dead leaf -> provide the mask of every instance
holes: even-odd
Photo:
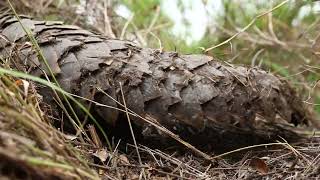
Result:
[[[19,79],[15,81],[15,84],[18,86],[22,85],[22,81],[23,80]]]
[[[175,70],[175,67],[174,66],[170,66],[169,69],[171,70]]]
[[[72,141],[78,138],[76,137],[78,136],[68,134],[64,134],[64,137],[68,140]]]
[[[15,83],[18,87],[19,86],[23,85],[24,95],[26,98],[28,94],[28,91],[30,84],[28,81],[20,79],[19,79],[15,81]]]
[[[126,156],[121,154],[120,156],[119,154],[119,159],[121,162],[122,163],[128,165],[130,165],[130,163],[127,157]]]
[[[23,84],[24,92],[24,96],[27,97],[28,95],[28,91],[30,84],[28,81],[24,80],[22,80]]]
[[[93,155],[101,160],[101,162],[105,162],[107,159],[109,155],[109,153],[105,150],[107,149],[99,149],[101,150],[97,150]]]
[[[105,170],[101,169],[98,170],[99,175],[103,175],[105,172]]]
[[[109,66],[113,63],[114,59],[108,59],[104,61],[104,65],[105,64]]]
[[[269,171],[269,169],[265,161],[259,158],[252,158],[250,161],[250,166],[262,174],[267,174]]]

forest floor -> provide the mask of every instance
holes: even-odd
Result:
[[[278,142],[244,148],[222,154],[209,154],[212,158],[212,162],[196,156],[187,150],[179,150],[175,147],[160,150],[147,147],[143,145],[138,145],[141,158],[140,163],[135,150],[135,146],[120,141],[112,143],[115,149],[111,152],[103,146],[99,145],[98,140],[91,142],[83,141],[83,137],[63,133],[51,124],[48,113],[41,110],[46,108],[39,102],[41,96],[37,94],[32,83],[7,76],[1,76],[0,89],[1,94],[0,103],[0,155],[1,159],[0,166],[1,178],[24,179],[28,176],[32,179],[96,179],[100,178],[113,179],[138,179],[142,178],[153,179],[268,179],[319,179],[320,171],[320,136],[315,134],[310,137],[295,143],[290,144],[283,142]],[[24,91],[26,87],[30,91]]]
[[[32,83],[19,79],[14,79],[9,76],[2,76],[0,83],[1,96],[0,101],[0,166],[1,178],[16,179],[24,179],[28,176],[32,179],[121,179],[139,179],[143,178],[150,179],[262,179],[318,179],[320,175],[320,136],[315,134],[310,137],[295,143],[277,142],[268,144],[246,147],[221,154],[207,153],[212,157],[212,161],[199,157],[187,150],[180,150],[175,147],[161,150],[147,147],[143,145],[138,145],[141,158],[141,163],[137,156],[134,145],[119,141],[112,142],[114,148],[112,152],[104,146],[99,145],[99,138],[92,138],[92,142],[84,141],[82,136],[78,136],[62,133],[60,129],[53,126],[48,116],[49,112],[41,110],[46,108],[38,101],[42,97],[37,94]],[[30,91],[24,91],[26,87]]]
[[[139,144],[140,160],[137,155],[135,146],[121,141],[112,140],[112,151],[102,145],[93,126],[86,127],[91,137],[91,141],[89,141],[79,133],[75,135],[64,133],[63,129],[53,121],[50,110],[42,101],[42,97],[37,92],[37,88],[33,82],[1,74],[0,80],[0,179],[38,179],[320,179],[320,133],[301,128],[298,133],[303,134],[306,138],[294,143],[288,143],[284,141],[246,147],[219,154],[208,152],[206,153],[212,157],[211,161],[199,157],[185,149],[181,150],[175,147],[164,149],[152,148]],[[10,69],[7,62],[1,62],[0,67]],[[59,122],[63,123],[65,119],[60,119]]]

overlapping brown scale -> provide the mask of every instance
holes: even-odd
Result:
[[[82,70],[87,72],[94,71],[100,68],[99,64],[102,64],[104,61],[103,57],[107,57],[110,56],[110,52],[109,48],[105,43],[101,42],[102,43],[95,43],[85,44],[81,49],[81,50],[75,52],[78,62],[80,65]]]
[[[63,58],[63,62],[61,68],[61,72],[58,76],[59,84],[68,92],[73,92],[77,86],[77,84],[76,84],[79,79],[81,75],[81,68],[78,62],[77,61],[76,57],[73,53],[69,53]]]
[[[189,69],[187,70],[192,70],[207,63],[212,60],[213,60],[213,58],[208,56],[196,54],[197,55],[181,55],[178,57],[182,59],[183,61],[184,59],[185,64],[185,68]]]
[[[2,35],[4,35],[9,41],[13,42],[17,41],[21,38],[27,35],[26,34],[26,33],[20,24],[20,22],[13,22],[15,23],[11,24],[2,30]],[[28,19],[22,19],[21,22],[25,28],[32,31],[35,27],[34,22],[32,20]]]
[[[58,57],[58,61],[60,65],[60,66],[64,64],[65,63],[64,56],[69,54],[68,53],[73,49],[75,48],[79,48],[84,44],[80,41],[74,41],[65,38],[63,39],[56,39],[56,43],[53,46],[55,50]]]
[[[150,76],[148,76],[144,78],[144,84],[143,82],[140,86],[140,89],[143,95],[143,101],[146,102],[147,102],[154,99],[158,98],[162,96],[159,86],[159,83],[161,83]]]
[[[4,50],[5,47],[11,44],[10,41],[8,41],[6,37],[1,37],[0,40],[0,50]],[[2,56],[2,53],[1,54]]]
[[[81,35],[85,36],[94,35],[94,34],[88,31],[80,29],[69,29],[69,28],[65,30],[63,30],[59,28],[59,31],[51,34],[53,37],[65,36],[74,35],[79,35],[83,36]]]
[[[36,34],[39,34],[44,31],[51,30],[56,30],[56,32],[63,30],[75,30],[79,29],[79,27],[71,25],[58,25],[52,24],[54,25],[48,25],[44,22],[39,21],[36,25],[37,25],[34,31],[32,31]]]
[[[200,132],[205,129],[210,128],[220,129],[226,127],[231,127],[247,129],[259,128],[256,116],[260,116],[267,122],[277,122],[277,115],[289,122],[298,123],[306,122],[304,108],[298,97],[285,81],[281,80],[275,76],[260,69],[229,65],[215,60],[211,57],[203,55],[180,55],[174,52],[163,52],[159,50],[137,47],[134,43],[101,36],[74,26],[64,25],[60,22],[52,22],[34,21],[25,17],[21,22],[32,31],[40,45],[42,52],[59,82],[65,90],[110,106],[121,108],[116,102],[101,93],[96,88],[100,88],[115,99],[121,102],[120,83],[123,88],[125,99],[128,107],[142,116],[150,116],[156,119],[159,123],[172,130],[180,132],[178,128],[185,129],[192,128]],[[8,50],[12,43],[22,47],[28,41],[24,32],[11,15],[0,15],[0,26],[5,26],[1,31],[1,35],[7,38],[1,40],[1,56],[8,57],[4,50]],[[34,50],[29,46],[15,51],[28,66],[35,68],[39,65],[43,69],[47,71],[44,63],[38,60]],[[113,124],[118,122],[120,112],[104,107],[92,107],[106,121]],[[136,117],[132,117],[136,125],[146,127],[148,126]],[[41,76],[43,71],[36,69],[33,74]]]
[[[0,26],[2,29],[7,27],[9,25],[15,22],[18,22],[15,17],[14,17],[10,14],[9,13],[2,15],[2,16],[0,20]],[[16,21],[11,21],[14,20]]]

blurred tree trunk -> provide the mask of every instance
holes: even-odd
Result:
[[[215,60],[211,57],[204,55],[181,55],[175,52],[163,52],[158,49],[141,48],[130,42],[109,38],[87,31],[76,26],[64,25],[59,22],[41,21],[33,20],[25,16],[20,16],[21,22],[25,28],[30,29],[37,41],[45,58],[63,89],[71,93],[111,106],[125,109],[114,100],[123,103],[120,88],[122,86],[127,107],[134,112],[145,118],[152,119],[155,123],[163,126],[200,147],[220,145],[230,147],[234,147],[273,140],[281,136],[292,140],[297,137],[295,133],[286,129],[289,123],[296,125],[303,123],[307,124],[309,118],[301,100],[287,82],[261,69],[232,65]],[[21,65],[17,68],[40,77],[49,72],[36,53],[20,24],[10,11],[3,9],[0,14],[0,56],[16,62]],[[110,108],[93,105],[91,111],[106,122],[115,126],[127,121],[121,112]],[[158,130],[136,116],[131,116],[132,123],[141,131],[142,137],[146,139],[166,139],[165,135]],[[50,105],[50,97],[47,88],[42,94]],[[106,96],[100,89],[106,93],[111,97]]]

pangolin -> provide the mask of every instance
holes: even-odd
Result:
[[[20,66],[15,68],[21,69],[35,76],[42,77],[46,74],[50,76],[48,70],[31,44],[29,39],[21,24],[29,30],[39,45],[43,54],[59,84],[65,91],[111,106],[123,109],[115,100],[122,103],[121,86],[123,90],[126,103],[128,108],[142,117],[152,119],[158,124],[165,127],[176,134],[198,146],[205,146],[247,144],[252,144],[264,141],[273,140],[279,136],[290,138],[294,133],[283,128],[289,124],[295,125],[308,123],[308,115],[300,98],[287,81],[272,74],[256,67],[248,67],[228,64],[203,54],[196,54],[182,55],[176,52],[165,52],[158,49],[142,48],[130,41],[115,39],[91,32],[74,25],[65,25],[61,22],[34,20],[30,16],[20,15],[21,25],[10,10],[3,8],[0,14],[0,58],[9,59],[19,62]],[[101,120],[114,125],[124,121],[123,113],[110,108],[93,105],[90,110]],[[140,134],[146,139],[167,137],[154,127],[133,115],[131,119],[134,125],[140,129]],[[39,92],[45,96],[49,88]],[[82,102],[88,106],[90,102]],[[46,102],[53,104],[50,100]]]

